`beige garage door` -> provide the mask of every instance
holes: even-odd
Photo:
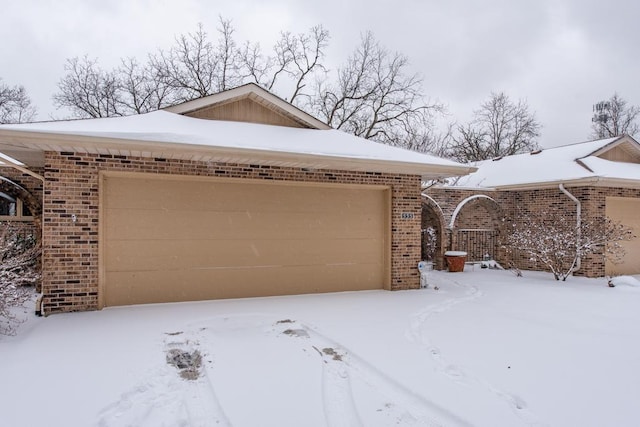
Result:
[[[163,302],[373,289],[389,287],[390,190],[381,186],[318,185],[267,181],[207,179],[141,174],[103,174],[101,182],[101,248],[101,304],[108,306]]]
[[[634,198],[606,197],[606,215],[613,220],[633,228],[635,235],[639,237],[628,242],[621,242],[626,251],[626,254],[621,264],[615,264],[607,259],[605,269],[607,275],[634,274],[640,274],[640,199]]]

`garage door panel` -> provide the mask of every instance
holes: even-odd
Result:
[[[349,265],[317,266],[313,268],[297,266],[283,268],[225,269],[193,271],[187,280],[181,270],[166,271],[120,272],[112,274],[110,286],[106,293],[106,306],[214,299],[253,297],[269,295],[284,295],[320,292],[337,292],[345,290],[344,286],[345,280],[351,284],[349,290],[366,290],[379,288],[378,277],[373,264],[370,273],[365,274],[358,268]]]
[[[187,205],[191,210],[212,211],[233,211],[242,212],[256,210],[255,200],[260,200],[260,210],[266,212],[289,212],[292,207],[299,212],[333,212],[345,209],[353,209],[357,210],[369,207],[377,198],[375,194],[363,194],[362,190],[350,188],[341,189],[317,187],[297,187],[293,185],[271,185],[259,183],[214,183],[206,181],[179,181],[148,179],[137,179],[132,184],[133,180],[125,178],[108,178],[110,184],[106,192],[110,208],[176,210],[181,210]]]
[[[161,270],[204,268],[216,268],[228,266],[246,267],[288,265],[317,265],[347,263],[358,264],[367,264],[376,259],[381,267],[384,261],[383,242],[375,239],[343,239],[301,240],[250,240],[244,241],[232,240],[200,241],[198,246],[189,240],[179,240],[161,242],[148,240],[135,242],[123,241],[112,241],[107,244],[106,271]]]
[[[107,306],[144,303],[370,289],[379,289],[389,284],[390,200],[388,188],[378,186],[308,185],[301,183],[263,182],[162,176],[104,173],[101,190],[102,246],[101,257],[103,304]]]
[[[619,222],[627,226],[632,228],[634,235],[640,236],[640,199],[636,198],[606,197],[606,215],[614,221]],[[609,260],[606,260],[605,271],[607,275],[634,274],[640,274],[640,237],[629,241],[620,242],[626,253],[621,263],[615,264]]]
[[[371,212],[354,211],[350,214],[352,221],[345,223],[345,213],[331,212],[327,213],[317,212],[304,213],[242,212],[210,212],[185,210],[179,211],[116,209],[107,209],[108,219],[119,226],[109,228],[106,232],[106,238],[110,240],[133,240],[144,239],[153,236],[155,240],[191,239],[195,240],[208,239],[228,239],[232,238],[243,239],[288,239],[300,236],[306,238],[366,238],[379,235],[380,230],[384,225],[383,218]]]

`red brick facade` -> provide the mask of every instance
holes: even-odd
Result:
[[[364,172],[354,172],[331,170],[320,170],[308,171],[300,169],[269,166],[186,161],[109,155],[45,152],[45,175],[46,181],[43,206],[43,309],[46,314],[58,312],[90,310],[98,309],[99,253],[99,171],[120,171],[199,176],[332,183],[385,185],[392,187],[391,288],[395,290],[420,287],[416,265],[420,259],[420,227],[421,209],[419,176]]]

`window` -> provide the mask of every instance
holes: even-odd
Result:
[[[10,196],[4,193],[0,192],[0,221],[27,221],[33,219],[32,215],[28,208],[23,204],[21,200]]]

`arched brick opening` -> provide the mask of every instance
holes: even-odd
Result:
[[[422,223],[421,227],[422,259],[433,262],[434,268],[438,270],[444,269],[444,249],[446,246],[446,240],[447,236],[445,232],[446,228],[443,212],[441,208],[436,201],[429,196],[423,194],[422,201]]]
[[[471,261],[478,261],[487,257],[499,260],[503,258],[500,242],[500,232],[503,215],[501,207],[494,199],[484,195],[476,195],[467,198],[458,204],[452,216],[450,224],[451,236],[451,249],[468,252],[467,259]]]

